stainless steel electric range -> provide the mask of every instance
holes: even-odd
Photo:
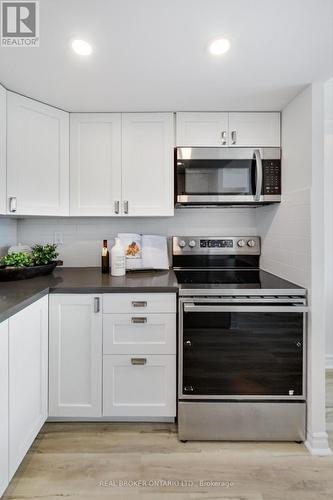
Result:
[[[305,439],[306,401],[306,319],[307,307],[306,290],[260,269],[260,237],[217,237],[173,237],[173,267],[179,283],[179,340],[178,431],[180,440],[290,440],[301,441]]]

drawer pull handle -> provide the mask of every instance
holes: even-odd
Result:
[[[132,317],[131,320],[132,323],[135,324],[142,324],[147,323],[147,318],[145,317]]]
[[[94,312],[96,313],[100,312],[100,298],[98,297],[94,297]]]
[[[132,301],[132,307],[147,307],[147,302],[145,301]]]
[[[147,359],[145,358],[131,358],[131,364],[134,365],[145,365],[147,363]]]

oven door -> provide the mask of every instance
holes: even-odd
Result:
[[[261,154],[260,149],[244,148],[177,148],[176,169],[175,175],[176,187],[176,202],[180,204],[207,204],[230,203],[259,203],[262,190],[262,182],[263,176]]]
[[[201,400],[218,399],[228,400],[239,399],[279,399],[305,399],[305,335],[306,307],[302,305],[225,305],[196,301],[188,302],[188,299],[180,299],[179,370],[179,399],[191,399]]]

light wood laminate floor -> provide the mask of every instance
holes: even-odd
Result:
[[[311,457],[304,446],[293,443],[265,443],[195,442],[181,443],[177,440],[176,427],[170,424],[96,423],[48,423],[43,428],[6,492],[3,499],[33,499],[58,500],[63,497],[72,500],[90,500],[110,498],[114,500],[159,500],[208,499],[239,500],[314,500],[333,499],[333,457]],[[327,383],[327,409],[328,429],[333,447],[333,372],[329,372]],[[146,485],[134,482],[147,481]],[[131,481],[127,485],[120,482]]]

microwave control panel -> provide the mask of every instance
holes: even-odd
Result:
[[[262,160],[263,170],[263,184],[262,195],[281,195],[281,160]]]

